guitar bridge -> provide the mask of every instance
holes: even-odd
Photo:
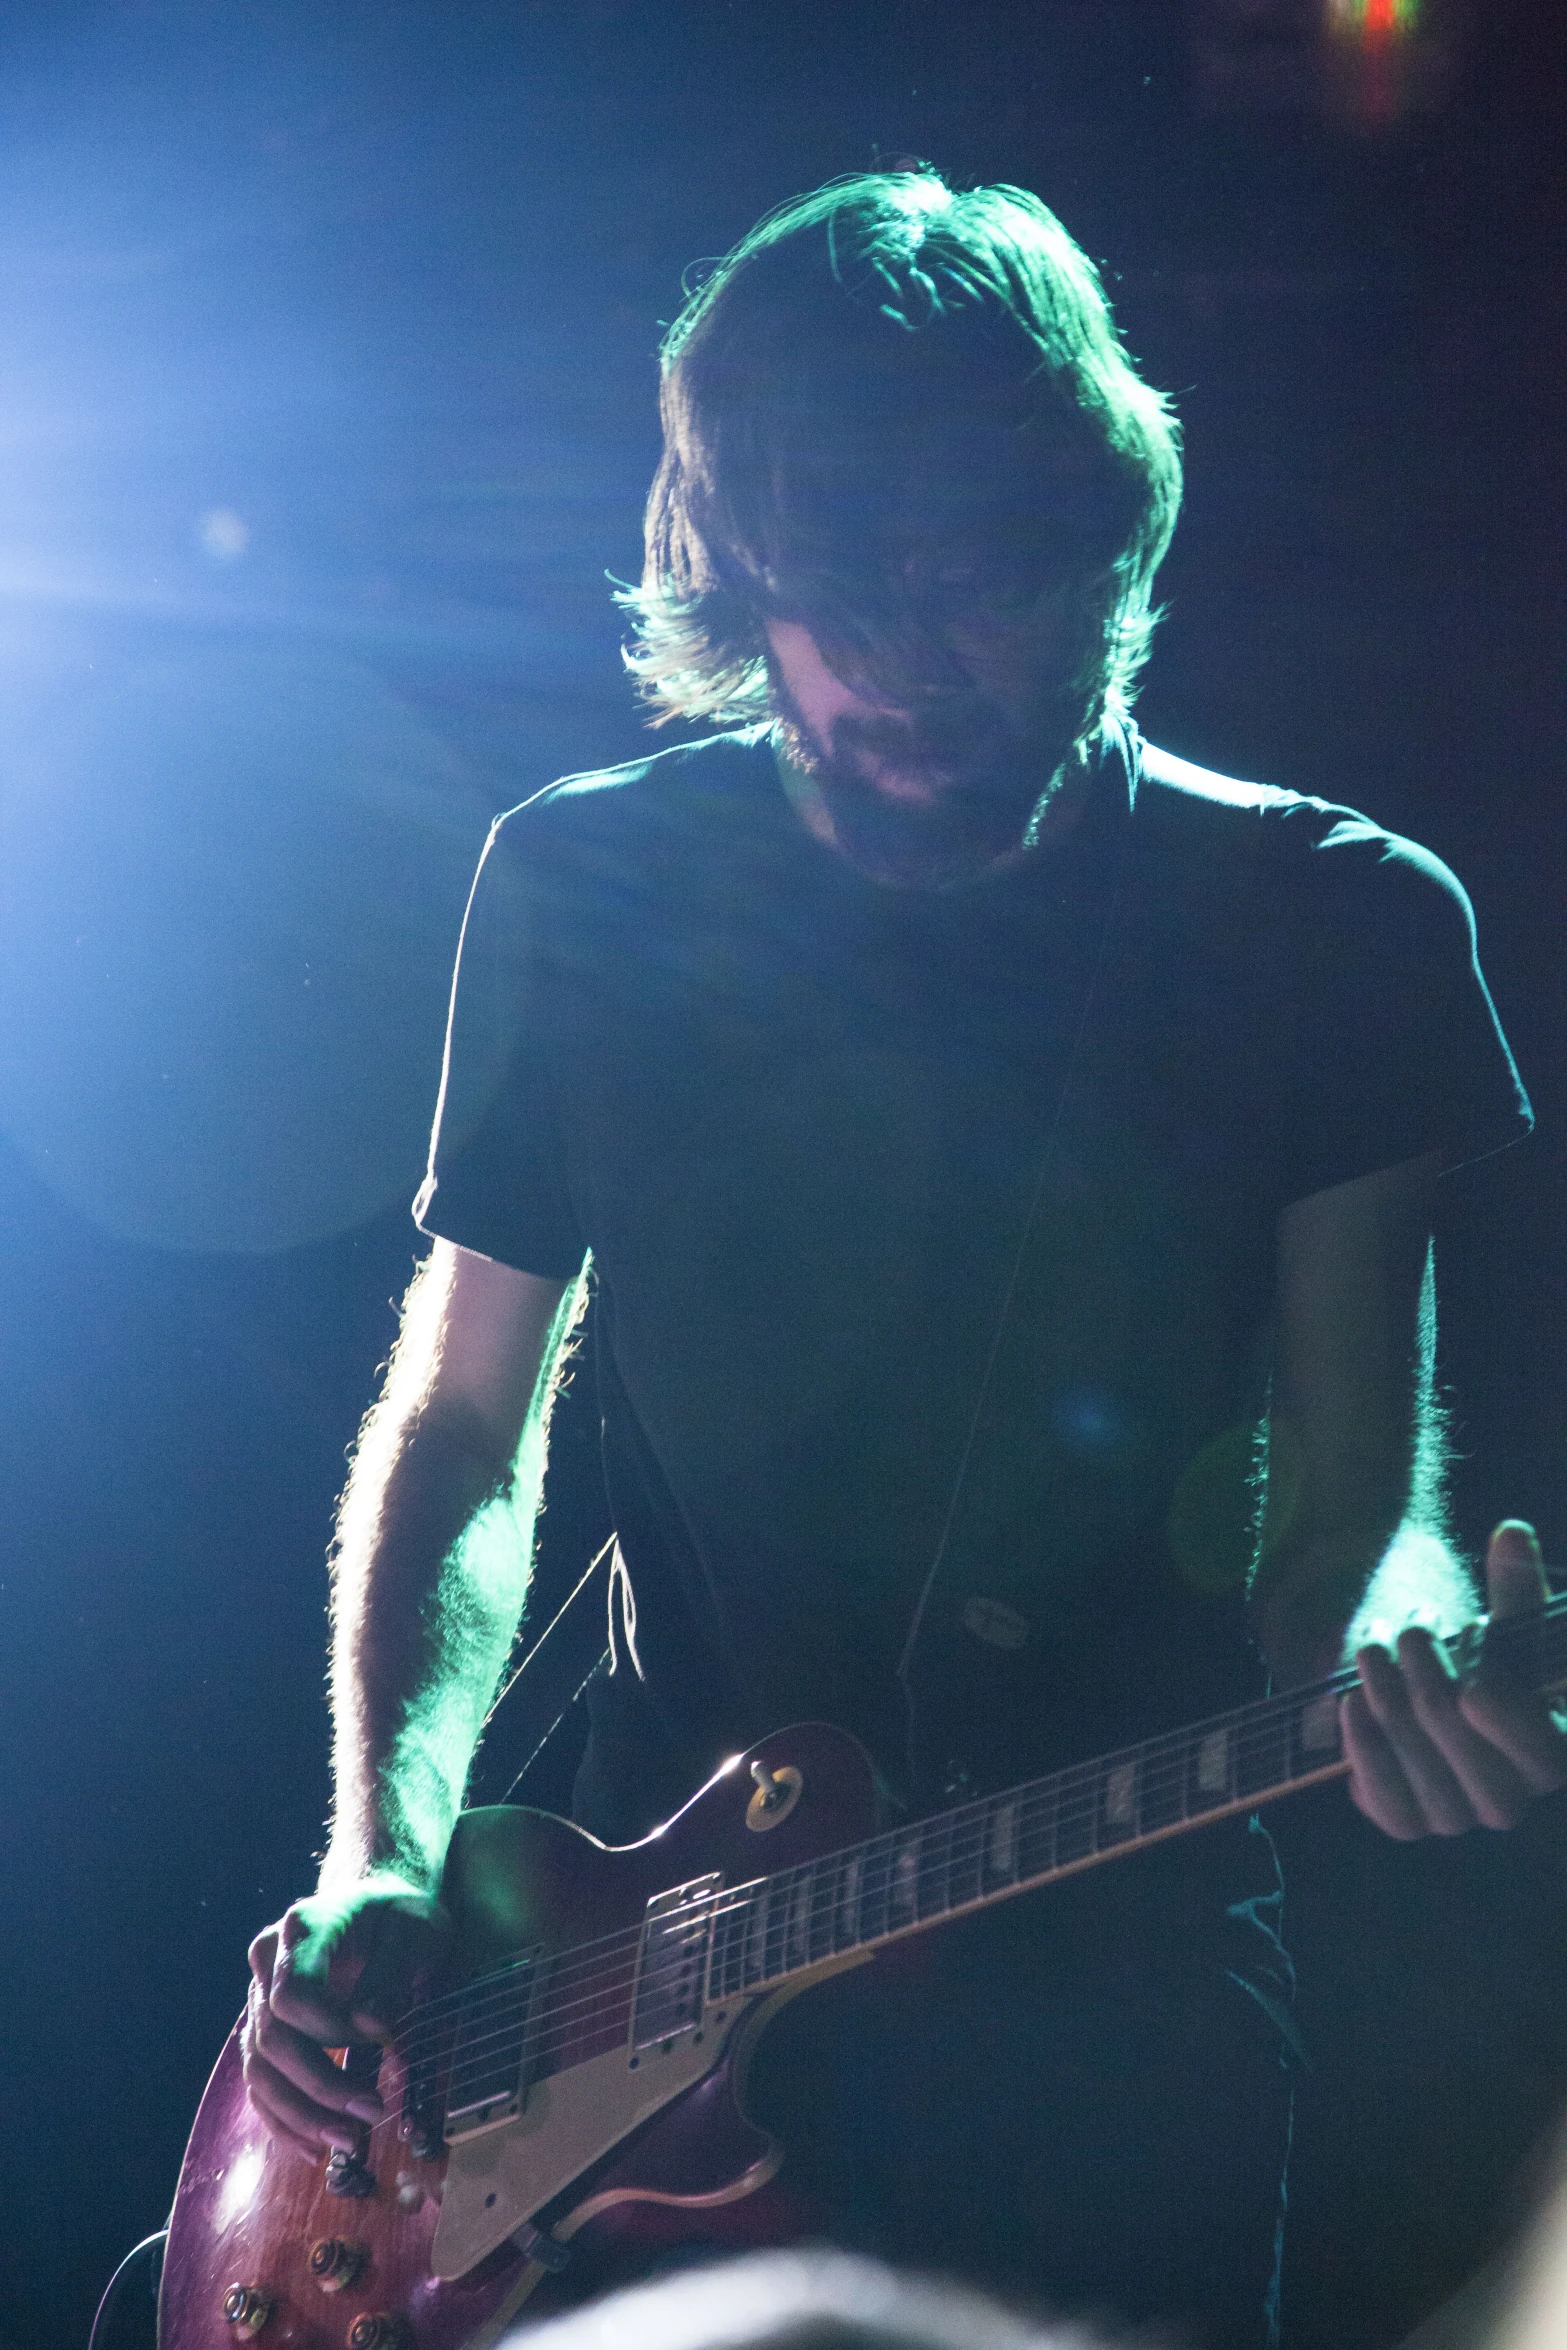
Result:
[[[489,1976],[476,1988],[473,2003],[462,2015],[452,2055],[443,2136],[450,2147],[517,2119],[526,2103],[532,2054],[530,2026],[540,1979],[539,1951],[524,1953],[501,1977]]]

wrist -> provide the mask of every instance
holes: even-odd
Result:
[[[422,1821],[416,1826],[398,1806],[368,1817],[339,1815],[333,1822],[320,1866],[318,1889],[329,1894],[370,1886],[433,1898],[439,1895],[451,1822]]]
[[[366,1855],[360,1846],[341,1847],[332,1843],[320,1860],[316,1891],[318,1896],[337,1901],[350,1893],[376,1892],[391,1895],[409,1895],[421,1900],[438,1898],[442,1870],[394,1856]]]
[[[383,1878],[422,1895],[438,1896],[452,1830],[461,1805],[462,1780],[450,1742],[433,1739],[418,1720],[407,1723],[375,1762],[339,1748],[337,1797],[321,1871],[323,1885],[359,1884]]]

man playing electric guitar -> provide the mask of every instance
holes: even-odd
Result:
[[[591,1269],[605,1463],[618,1531],[611,1662],[593,1680],[575,1816],[611,1844],[645,1835],[735,1750],[802,1718],[847,1726],[870,1751],[895,1820],[1235,1704],[1359,1659],[1342,1718],[1356,1804],[1396,1838],[1505,1826],[1567,1776],[1567,1741],[1548,1705],[1490,1670],[1459,1683],[1432,1639],[1475,1612],[1469,1578],[1444,1545],[1431,1394],[1430,1210],[1437,1177],[1523,1132],[1528,1113],[1475,963],[1467,902],[1444,867],[1344,808],[1203,773],[1140,742],[1128,713],[1180,491],[1175,427],[1122,351],[1092,267],[1036,199],[906,171],[836,183],[773,214],[697,290],[665,340],[664,433],[630,659],[656,712],[729,732],[541,795],[496,826],[468,909],[422,1225],[434,1239],[345,1493],[334,1574],[335,1815],[319,1887],[255,1940],[245,2049],[249,2095],[272,2129],[316,2157],[381,2117],[381,2100],[325,2049],[386,2034],[443,1952],[442,1861],[525,1596],[552,1386]],[[884,1957],[789,2010],[760,2043],[751,2102],[789,2147],[784,2176],[824,2234],[904,2260],[1185,2327],[1212,2350],[1269,2340],[1288,2099],[1289,1982],[1269,1840],[1243,1817],[928,1937],[915,1964]],[[1530,1530],[1506,1524],[1486,1561],[1492,1615],[1536,1609],[1544,1583]]]

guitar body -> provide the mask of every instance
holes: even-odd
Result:
[[[160,2299],[159,2350],[212,2350],[252,2339],[281,2350],[487,2350],[519,2311],[543,2317],[627,2278],[667,2245],[787,2239],[810,2221],[772,2181],[783,2150],[746,2118],[742,2101],[747,2054],[781,1995],[737,1996],[683,2035],[637,2049],[631,1964],[651,1901],[696,1879],[737,1886],[852,1845],[876,1826],[872,1767],[856,1741],[828,1725],[809,1725],[773,1736],[712,1781],[673,1821],[637,1845],[613,1850],[548,1814],[503,1807],[464,1814],[448,1862],[445,1897],[457,1923],[458,1982],[490,1981],[518,1951],[529,1951],[535,1982],[549,1984],[551,1954],[598,1949],[629,1957],[601,1969],[586,2025],[582,1998],[541,2001],[531,2047],[554,2052],[509,2119],[421,2152],[388,2122],[369,2135],[358,2195],[333,2193],[327,2167],[270,2136],[248,2107],[235,2032],[223,2050],[197,2115],[174,2202]],[[380,2067],[389,2116],[403,2103],[409,2069],[395,2043]],[[770,1812],[748,1767],[754,1760],[782,1778]],[[791,1982],[785,1997],[843,1963],[830,1960]]]

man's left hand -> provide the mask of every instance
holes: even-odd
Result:
[[[1394,1653],[1375,1643],[1357,1652],[1360,1685],[1342,1702],[1342,1719],[1352,1798],[1363,1814],[1393,1837],[1408,1841],[1430,1834],[1458,1835],[1476,1826],[1510,1829],[1534,1799],[1567,1784],[1567,1732],[1546,1697],[1532,1693],[1488,1653],[1475,1676],[1460,1682],[1438,1642],[1421,1627],[1402,1632]],[[1488,1604],[1492,1623],[1517,1618],[1541,1607],[1549,1594],[1534,1529],[1512,1519],[1496,1528],[1487,1551]]]

